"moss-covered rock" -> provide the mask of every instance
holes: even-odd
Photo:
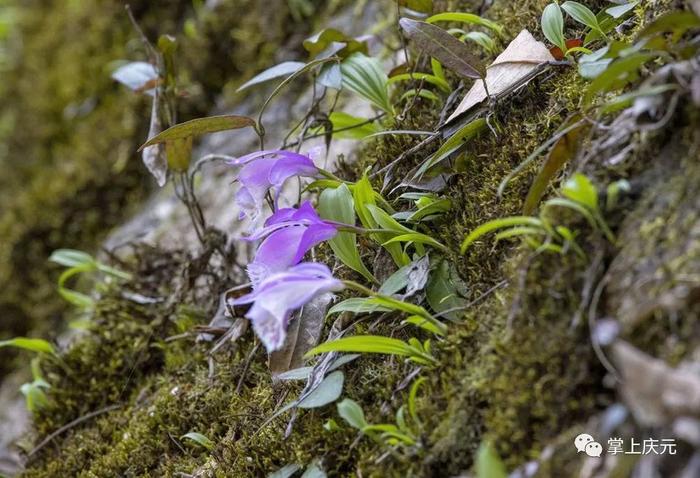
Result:
[[[0,310],[3,316],[0,338],[44,332],[60,326],[65,304],[54,291],[58,268],[47,264],[47,259],[53,250],[64,247],[93,250],[115,225],[120,224],[141,203],[152,184],[136,152],[147,133],[150,108],[145,97],[134,94],[109,78],[117,60],[145,60],[144,48],[125,11],[123,2],[90,0],[75,2],[33,0],[28,2],[9,2],[17,19],[12,26],[13,41],[7,41],[9,70],[3,73],[3,121],[0,163],[6,172],[0,179],[0,285]],[[308,25],[294,21],[285,1],[276,1],[275,15],[263,14],[270,2],[225,0],[208,7],[199,1],[129,1],[136,20],[151,39],[165,33],[177,37],[176,69],[183,98],[179,105],[180,121],[207,114],[222,91],[236,85],[275,60],[290,39],[296,39],[286,54],[298,49]],[[10,355],[4,350],[0,353],[4,365]]]

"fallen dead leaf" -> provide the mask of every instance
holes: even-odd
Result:
[[[280,374],[289,370],[301,367],[304,362],[304,354],[318,343],[326,314],[332,298],[332,294],[325,294],[316,298],[304,306],[298,316],[290,322],[283,348],[270,354],[269,359],[269,367],[274,380]]]
[[[487,69],[486,80],[489,95],[497,95],[515,85],[523,79],[540,65],[555,59],[544,44],[536,40],[528,30],[524,29],[518,35]],[[488,97],[482,81],[476,81],[447,121],[448,123],[484,100]]]
[[[618,341],[613,346],[613,354],[623,379],[621,391],[626,403],[637,420],[645,426],[659,426],[670,423],[674,418],[686,416],[700,416],[700,375],[694,371],[683,368],[672,368],[664,362],[645,353],[626,342]]]

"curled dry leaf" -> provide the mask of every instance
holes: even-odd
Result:
[[[290,323],[284,345],[281,349],[270,354],[269,361],[269,367],[274,379],[278,375],[289,370],[301,367],[304,362],[304,354],[318,343],[326,314],[332,299],[332,294],[327,293],[316,298],[306,304],[295,319]]]
[[[429,23],[402,18],[399,22],[407,37],[422,51],[439,61],[445,67],[467,78],[476,79],[482,78],[484,74],[484,69],[480,60],[472,54],[468,46],[451,35],[445,30]]]
[[[159,82],[159,75],[157,70],[154,66],[146,62],[138,61],[125,64],[114,71],[111,76],[115,80],[131,89],[132,91],[145,93],[152,96],[155,94],[155,88]]]
[[[497,95],[516,85],[525,78],[540,65],[555,59],[543,43],[536,40],[528,30],[522,30],[518,35],[487,69],[485,80],[488,88],[488,95]],[[483,82],[475,82],[455,111],[448,119],[448,123],[488,98]]]
[[[658,426],[663,425],[676,418],[684,416],[700,417],[700,375],[689,368],[672,368],[665,362],[648,355],[628,343],[620,341],[613,346],[613,352],[616,364],[619,368],[623,378],[621,390],[626,402],[637,420],[646,426]]]
[[[156,144],[151,146],[145,147],[142,151],[142,160],[147,169],[155,178],[159,187],[163,187],[167,180],[167,175],[168,167],[163,144]],[[148,138],[151,139],[160,133],[162,128],[159,113],[159,96],[157,91],[153,98]]]

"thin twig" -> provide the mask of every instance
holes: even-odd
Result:
[[[590,304],[588,314],[588,318],[589,332],[593,349],[597,357],[601,363],[617,382],[622,382],[621,376],[610,360],[606,356],[595,335],[596,319],[596,315],[599,302],[608,280],[609,280],[609,276],[606,274],[597,285]]]
[[[28,453],[27,457],[30,458],[37,453],[58,436],[75,427],[95,417],[118,409],[125,405],[121,403],[119,404],[114,404],[92,412],[77,418],[76,419],[61,427],[49,435],[32,450]]]
[[[241,391],[245,377],[246,376],[250,366],[253,358],[259,347],[260,343],[261,342],[257,342],[249,354],[244,365],[244,368],[242,372],[236,387],[235,392],[236,395],[239,395]]]
[[[451,313],[465,310],[475,305],[481,301],[495,291],[507,285],[508,281],[504,279],[483,293],[475,299],[466,304],[462,306],[451,308],[443,311],[435,315],[435,317],[447,317],[447,315]]]
[[[386,115],[386,113],[381,113],[377,115],[362,122],[353,125],[342,127],[337,129],[333,129],[330,133],[334,134],[340,132],[357,128],[374,122],[380,119]],[[301,142],[316,138],[325,136],[329,132],[323,131],[325,132],[315,133],[296,140],[290,143],[286,144],[287,149],[288,148],[299,145],[301,140]]]

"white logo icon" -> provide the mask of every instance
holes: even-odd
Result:
[[[585,452],[588,456],[593,457],[600,457],[602,453],[602,445],[594,440],[594,438],[590,435],[584,433],[577,436],[574,441],[574,444],[578,452]]]
[[[602,453],[602,445],[599,443],[594,441],[588,443],[585,448],[585,453],[590,457],[600,457]]]

